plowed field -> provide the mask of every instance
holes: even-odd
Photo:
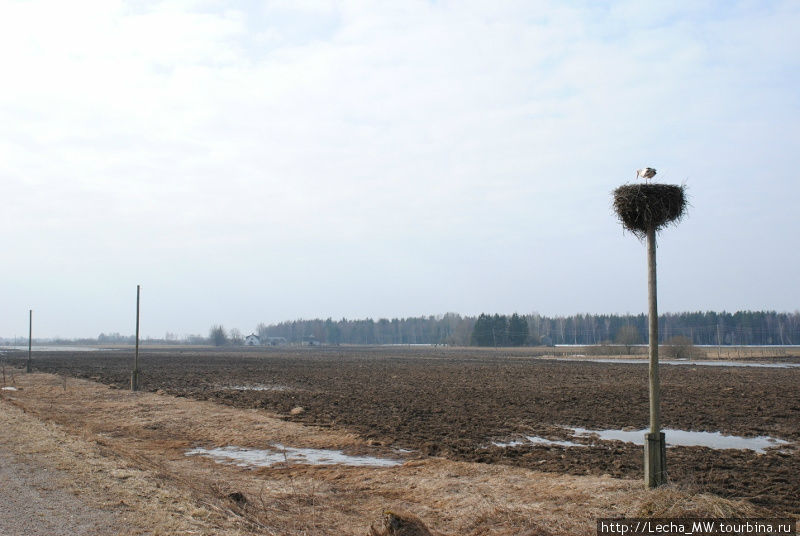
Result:
[[[140,357],[143,389],[249,408],[262,408],[299,422],[354,431],[377,444],[460,460],[513,465],[561,473],[641,478],[643,448],[622,442],[603,442],[598,446],[573,447],[525,445],[502,448],[491,444],[530,435],[566,439],[565,425],[594,429],[647,427],[648,419],[647,369],[644,365],[553,361],[514,352],[467,349],[393,348],[317,348],[226,351],[198,350],[145,350]],[[669,428],[749,436],[768,435],[794,442],[790,447],[761,454],[744,450],[714,450],[703,447],[677,447],[668,449],[669,479],[726,497],[744,498],[779,512],[800,513],[800,368],[779,369],[687,366],[661,366],[663,425]],[[129,386],[132,351],[34,353],[34,369],[91,379],[124,388]],[[25,360],[8,355],[13,363],[22,364]]]

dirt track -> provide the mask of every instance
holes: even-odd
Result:
[[[54,481],[64,477],[56,472],[23,460],[0,447],[0,482],[4,483],[0,489],[0,534],[14,535],[81,536],[113,533],[120,524],[112,513],[95,507],[86,503],[63,488],[55,485]]]
[[[503,449],[491,446],[491,440],[505,440],[533,434],[556,438],[565,436],[560,424],[591,428],[644,428],[647,422],[647,371],[642,365],[556,362],[480,350],[349,348],[345,349],[309,349],[248,352],[148,351],[141,356],[144,389],[248,408],[262,408],[285,415],[287,419],[354,431],[376,446],[389,445],[460,460],[514,465],[561,473],[604,475],[639,478],[641,471],[641,447],[611,441],[600,447],[576,448],[524,446]],[[764,369],[716,367],[662,367],[664,425],[673,428],[750,436],[769,435],[797,442],[800,438],[800,369]],[[668,452],[670,478],[727,497],[740,497],[779,511],[800,513],[800,454],[796,446],[788,451],[759,455],[748,451],[677,447]],[[35,355],[35,369],[65,373],[125,388],[129,381],[130,353],[117,352]],[[233,389],[238,386],[262,386],[272,390],[249,391]],[[289,417],[291,408],[303,406],[305,412]]]

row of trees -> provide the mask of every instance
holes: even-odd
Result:
[[[239,329],[234,328],[229,331],[225,329],[223,325],[213,325],[209,331],[208,343],[217,346],[223,346],[228,344],[235,345],[240,345],[244,344],[244,337]]]
[[[537,314],[523,315],[481,315],[477,317],[449,313],[441,316],[383,319],[335,320],[331,319],[297,320],[268,325],[259,324],[257,334],[262,337],[283,337],[289,342],[301,342],[312,337],[319,342],[329,344],[433,344],[503,346],[514,345],[561,344],[592,345],[610,342],[625,344],[639,344],[647,341],[647,318],[646,314],[630,315],[584,314],[550,317]],[[783,345],[800,344],[800,312],[788,313],[777,313],[773,311],[741,311],[733,313],[708,311],[704,312],[670,313],[659,316],[660,343],[679,336],[699,345]]]
[[[645,314],[631,315],[583,314],[564,316],[482,314],[477,317],[449,313],[440,316],[382,319],[321,319],[288,321],[270,325],[258,324],[256,331],[263,341],[268,337],[281,337],[291,344],[312,340],[325,344],[444,344],[462,346],[506,346],[562,344],[589,345],[612,343],[630,346],[647,342],[647,318]],[[741,311],[733,313],[708,311],[664,314],[659,317],[659,343],[680,340],[686,344],[705,345],[785,345],[800,344],[800,312],[778,313],[771,311]],[[221,325],[214,325],[206,335],[190,335],[182,338],[168,332],[163,339],[144,339],[144,344],[187,344],[238,345],[244,342],[243,333],[236,328],[228,330]],[[116,333],[102,333],[95,339],[50,339],[36,343],[101,344],[133,344],[133,336]],[[2,344],[18,344],[21,339],[0,339]]]
[[[509,318],[504,315],[495,314],[493,317],[482,313],[475,322],[471,337],[471,344],[477,346],[523,346],[529,344],[538,344],[539,341],[533,340],[530,335],[527,320],[515,313]]]
[[[319,319],[287,321],[272,325],[258,324],[257,333],[262,340],[266,337],[283,337],[289,342],[300,342],[313,338],[317,341],[328,344],[451,344],[468,345],[476,318],[466,317],[452,313],[440,316],[382,319],[334,320],[330,318],[323,320]]]

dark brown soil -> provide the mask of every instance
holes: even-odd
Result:
[[[267,409],[297,421],[352,430],[379,444],[460,460],[509,464],[572,474],[606,474],[628,478],[641,478],[643,448],[620,442],[603,442],[601,446],[579,447],[524,446],[501,448],[491,442],[538,434],[553,439],[569,437],[560,424],[594,429],[619,428],[644,429],[648,423],[647,369],[644,365],[553,361],[500,351],[438,348],[345,348],[260,349],[256,351],[146,350],[140,356],[143,389],[220,402],[238,407]],[[675,447],[667,451],[670,480],[727,497],[744,498],[780,512],[800,513],[800,368],[780,369],[688,366],[661,366],[663,425],[669,428],[750,436],[767,435],[794,441],[792,448],[760,454],[743,450],[715,450],[698,447]],[[34,369],[92,379],[123,388],[129,387],[132,352],[35,353]],[[248,385],[272,386],[276,389],[255,391],[230,389]],[[289,412],[298,405],[306,410],[294,416]]]

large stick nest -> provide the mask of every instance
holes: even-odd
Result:
[[[686,213],[687,201],[684,186],[661,184],[648,184],[629,184],[618,187],[613,193],[613,205],[618,217],[624,228],[628,230],[641,239],[645,237],[649,229],[657,231],[672,223],[678,223]]]

